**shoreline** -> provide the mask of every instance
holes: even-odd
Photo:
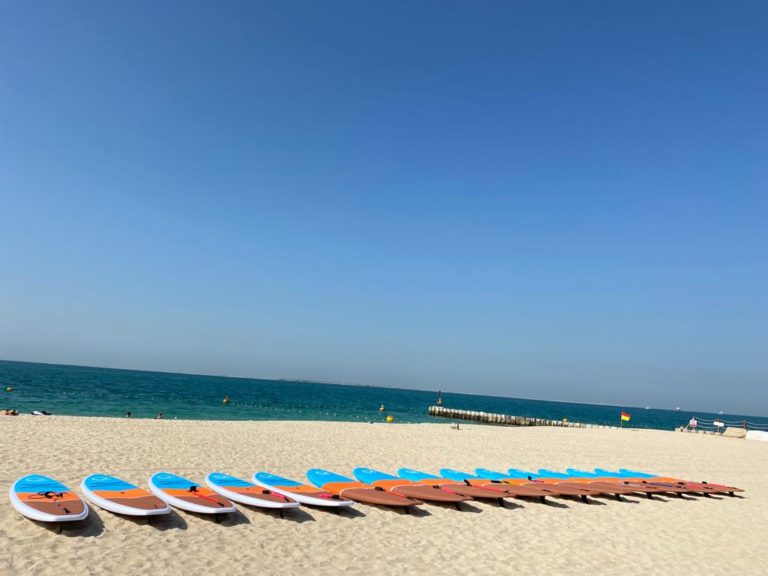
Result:
[[[509,429],[551,428],[569,428],[552,426],[513,426],[465,420],[454,420],[446,418],[433,418],[433,421],[415,422],[393,420],[392,422],[382,421],[299,419],[221,419],[211,418],[201,419],[170,417],[159,418],[134,416],[74,415],[61,414],[35,415],[28,413],[20,413],[14,416],[0,416],[0,419],[11,419],[22,418],[54,420],[53,419],[127,421],[142,421],[201,423],[207,422],[216,423],[280,423],[298,425],[311,423],[336,424],[398,426],[433,426],[450,427],[455,424],[459,424],[462,430],[472,427],[483,427]],[[666,432],[676,433],[679,431],[666,429],[633,427],[627,426],[589,425],[585,427],[569,427],[575,430],[583,430],[587,429],[611,431],[629,431]]]
[[[546,425],[524,426],[498,424],[473,420],[454,419],[445,417],[432,417],[430,421],[414,422],[409,421],[363,420],[298,419],[273,419],[269,418],[255,419],[240,419],[164,417],[160,418],[137,416],[79,415],[59,414],[37,415],[25,412],[21,412],[15,415],[0,415],[0,420],[21,418],[46,419],[55,419],[127,421],[151,421],[201,423],[205,422],[226,423],[281,423],[298,425],[311,423],[370,425],[401,426],[452,426],[456,424],[468,429],[472,426],[509,429],[551,428],[581,430],[590,429],[594,430],[640,432],[665,432],[679,434],[680,428],[674,429],[609,425],[585,423],[585,426],[552,426]],[[722,437],[722,434],[711,434],[702,430],[699,434]]]

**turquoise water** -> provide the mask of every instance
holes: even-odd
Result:
[[[447,422],[427,416],[427,408],[436,401],[437,391],[418,391],[401,389],[223,377],[0,361],[0,408],[14,408],[22,412],[42,410],[65,415],[122,417],[129,410],[133,417],[151,418],[161,411],[166,418],[233,420],[284,420],[381,421],[388,415],[393,415],[396,422]],[[443,393],[443,405],[447,407],[551,419],[567,418],[571,421],[617,425],[621,409],[632,414],[631,427],[671,429],[686,423],[693,414],[688,412],[530,400],[448,393]],[[722,415],[723,419],[736,422],[744,419],[766,425],[768,418]],[[699,419],[714,419],[716,415],[697,412]],[[229,404],[221,403],[225,395],[231,399]],[[7,386],[15,388],[11,393],[4,390]],[[383,403],[386,412],[378,412]]]

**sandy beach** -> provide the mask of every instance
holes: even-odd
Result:
[[[24,416],[0,418],[2,481],[5,491],[18,476],[33,472],[50,475],[76,489],[84,476],[96,472],[112,473],[145,487],[149,474],[162,469],[202,481],[206,472],[218,470],[248,478],[255,470],[266,470],[302,480],[308,467],[321,467],[347,474],[357,465],[392,471],[403,465],[431,471],[444,466],[462,469],[493,468],[628,467],[687,478],[733,484],[748,490],[743,498],[716,497],[598,499],[592,504],[558,499],[551,505],[515,500],[506,508],[475,502],[461,510],[427,504],[413,515],[362,505],[342,515],[301,507],[282,518],[271,512],[243,507],[222,522],[178,511],[151,524],[119,517],[94,507],[88,520],[65,528],[63,533],[21,517],[11,506],[6,495],[0,501],[0,574],[220,574],[355,574],[378,573],[431,574],[617,574],[705,573],[764,574],[768,549],[768,443],[658,431],[513,428],[466,426],[454,431],[448,424],[369,424],[318,422],[220,422]]]

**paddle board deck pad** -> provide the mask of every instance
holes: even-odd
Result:
[[[620,495],[629,495],[637,492],[639,488],[623,484],[583,478],[579,479],[574,478],[574,481],[592,490],[595,490],[603,494]]]
[[[175,507],[186,511],[204,514],[218,514],[234,512],[237,508],[231,501],[208,488],[200,485],[182,477],[165,472],[158,472],[150,477],[148,482],[151,492],[168,504]]]
[[[582,491],[575,491],[569,488],[561,489],[558,487],[537,485],[531,482],[517,484],[512,481],[501,481],[499,482],[487,480],[491,484],[479,484],[489,489],[497,489],[504,490],[510,497],[521,498],[540,498],[570,496],[581,496],[586,494]]]
[[[213,491],[235,502],[253,506],[276,509],[295,508],[299,506],[298,502],[291,498],[263,487],[223,473],[215,472],[207,475],[205,482]]]
[[[14,482],[10,488],[9,495],[12,505],[19,513],[28,518],[42,522],[66,522],[82,520],[88,516],[89,509],[86,503],[66,486],[56,480],[42,475],[32,474],[20,478]]]
[[[431,486],[435,486],[470,498],[476,499],[497,500],[502,499],[506,496],[501,493],[492,491],[481,487],[468,485],[462,482],[458,482],[416,470],[404,468],[399,468],[398,475],[402,478],[407,479],[417,483]]]
[[[571,496],[592,495],[596,496],[606,494],[606,492],[595,487],[591,487],[587,484],[582,482],[572,481],[550,478],[535,478],[531,483],[522,484],[526,486],[538,486],[547,489],[558,491],[565,496]],[[516,484],[517,480],[513,480],[509,483]]]
[[[367,468],[357,468],[353,470],[354,476],[361,482],[404,496],[425,501],[451,503],[457,503],[471,499],[451,491],[445,490],[438,486],[422,484],[408,480],[376,470]]]
[[[262,471],[254,474],[253,481],[256,485],[260,486],[265,489],[281,495],[286,496],[304,505],[331,507],[344,507],[354,505],[354,501],[342,498],[338,495],[319,488],[276,475]]]
[[[345,498],[368,504],[396,507],[406,507],[421,504],[421,501],[389,492],[380,487],[375,487],[322,469],[310,469],[307,473],[308,480],[316,486],[322,489]]]
[[[118,514],[133,516],[147,516],[167,514],[171,511],[167,503],[145,490],[118,478],[102,474],[94,474],[85,478],[81,484],[81,490],[88,500],[103,509]]]

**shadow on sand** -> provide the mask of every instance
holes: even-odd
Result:
[[[53,523],[34,521],[35,524],[44,528],[52,533],[60,534],[66,537],[93,537],[98,536],[104,532],[104,524],[98,513],[96,513],[93,507],[90,507],[89,515],[86,519],[78,521],[70,522]]]
[[[147,525],[159,531],[176,530],[186,530],[188,527],[186,520],[179,513],[172,509],[170,513],[154,516],[141,517],[129,516],[115,514],[115,516],[138,525]]]
[[[364,517],[366,515],[360,510],[354,506],[335,507],[313,506],[304,506],[314,511],[325,514],[332,514],[344,518],[354,519]]]
[[[202,514],[190,512],[185,512],[190,515],[190,516],[221,525],[226,527],[235,526],[243,524],[250,524],[250,521],[239,509],[234,511],[236,512],[217,514]]]
[[[543,504],[550,507],[564,509],[568,509],[571,507],[567,503],[556,500],[557,499],[547,498]]]
[[[300,523],[315,521],[315,518],[302,507],[281,509],[275,509],[263,507],[246,505],[241,503],[239,506],[250,511],[260,515],[273,517],[293,522]]]

